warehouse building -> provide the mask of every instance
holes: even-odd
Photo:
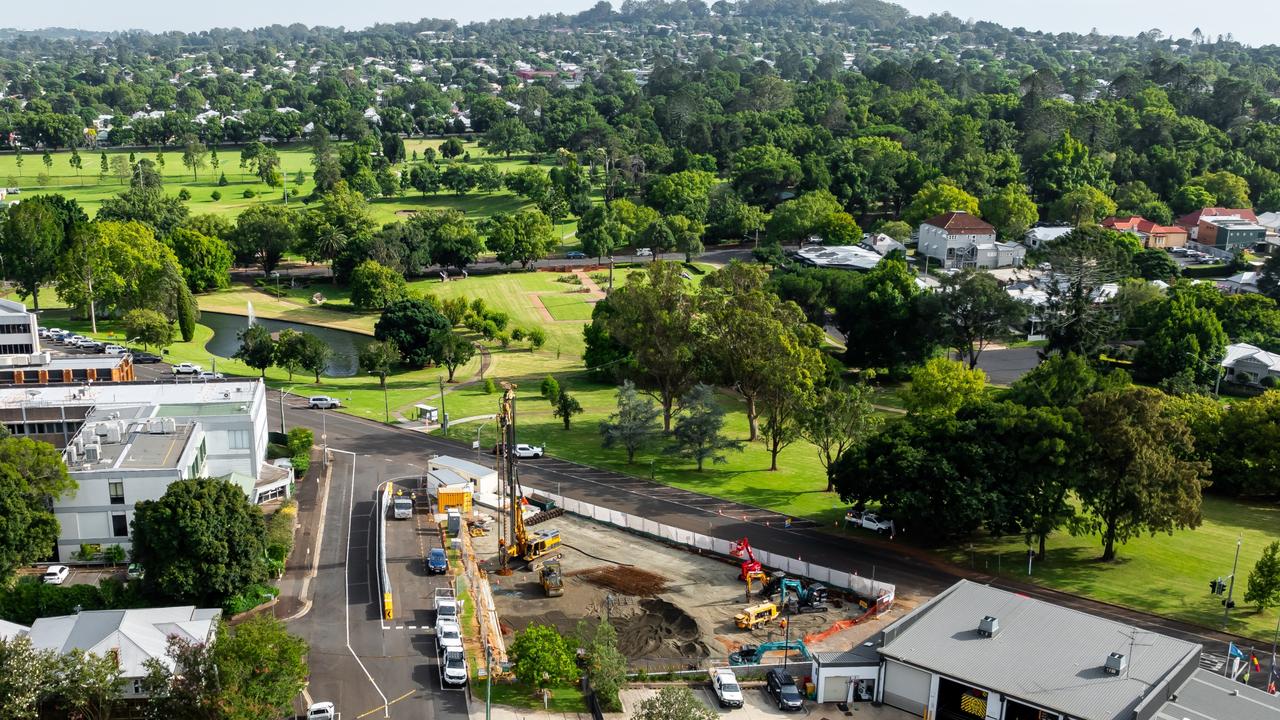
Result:
[[[1202,646],[977,583],[961,581],[883,630],[868,643],[844,653],[819,653],[814,660],[814,677],[819,700],[852,702],[869,697],[886,705],[933,720],[1280,720],[1280,698],[1201,669]]]

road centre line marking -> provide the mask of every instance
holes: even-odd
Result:
[[[412,690],[407,692],[401,696],[390,701],[382,706],[374,708],[360,715],[356,716],[357,720],[365,717],[380,710],[388,709],[389,705],[405,699],[413,695],[415,691]]]

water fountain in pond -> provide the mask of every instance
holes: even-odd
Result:
[[[246,301],[247,309],[247,326],[253,326],[256,319],[253,306],[251,301]]]

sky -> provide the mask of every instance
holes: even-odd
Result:
[[[501,17],[536,15],[551,12],[576,12],[593,5],[595,0],[468,0],[461,2],[398,0],[312,0],[305,2],[250,0],[219,0],[213,3],[177,2],[170,0],[130,0],[104,5],[101,0],[53,0],[49,2],[20,2],[7,5],[0,26],[30,29],[55,26],[102,30],[141,29],[153,31],[206,29],[210,27],[252,27],[276,23],[340,26],[355,29],[379,22],[415,20],[423,16],[452,18],[465,22]],[[1197,25],[1211,38],[1231,32],[1237,40],[1252,44],[1280,42],[1274,28],[1280,26],[1280,3],[1275,0],[1220,0],[1208,6],[1201,0],[896,0],[917,15],[946,11],[963,19],[981,19],[1034,30],[1087,32],[1095,26],[1102,33],[1132,35],[1155,28],[1179,37],[1188,37]],[[622,0],[613,0],[616,8]]]

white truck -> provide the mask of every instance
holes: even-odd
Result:
[[[445,650],[441,658],[441,674],[444,685],[458,687],[463,686],[467,683],[468,673],[464,652],[459,649]]]
[[[403,495],[396,495],[392,501],[392,511],[394,519],[410,519],[413,515],[413,498]]]
[[[447,651],[452,650],[461,650],[463,646],[460,627],[456,622],[437,622],[435,630],[435,635],[438,652],[442,654]]]
[[[743,708],[744,698],[740,686],[733,671],[727,668],[721,667],[710,669],[712,687],[721,708]]]
[[[845,521],[847,526],[851,524],[857,527],[861,527],[879,533],[889,532],[892,535],[895,529],[893,521],[881,519],[875,514],[868,512],[863,512],[859,513],[851,510],[846,513]]]
[[[452,623],[456,624],[460,623],[461,603],[456,597],[452,588],[435,588],[434,593],[435,624],[437,629],[444,623]]]

